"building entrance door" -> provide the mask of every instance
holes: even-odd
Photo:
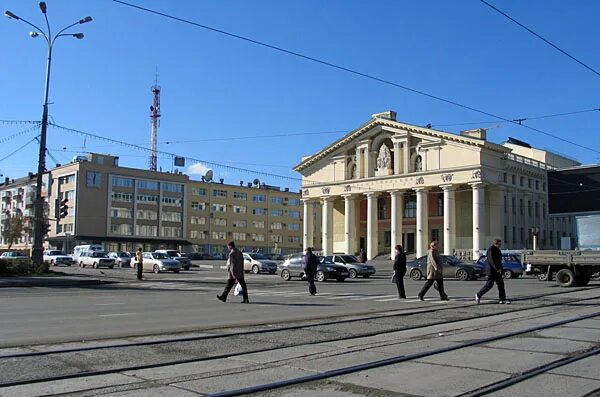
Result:
[[[406,236],[406,246],[405,251],[409,253],[414,253],[415,251],[415,233],[407,233]]]

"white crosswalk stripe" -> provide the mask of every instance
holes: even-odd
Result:
[[[380,298],[389,298],[395,295],[378,295],[376,296],[371,296],[356,298],[349,299],[355,301],[368,300]]]

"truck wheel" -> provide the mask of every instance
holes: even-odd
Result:
[[[575,285],[575,275],[573,271],[569,269],[562,269],[557,273],[556,277],[557,283],[562,287],[571,287]]]

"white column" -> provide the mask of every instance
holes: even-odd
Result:
[[[356,166],[357,172],[356,170],[357,179],[361,179],[363,176],[362,169],[363,171],[363,166],[362,151],[361,147],[357,147],[355,151],[356,161]]]
[[[390,191],[391,199],[391,258],[394,259],[395,249],[396,245],[402,244],[403,224],[404,196],[404,192],[397,190],[393,191]]]
[[[355,250],[356,227],[355,216],[355,197],[349,194],[343,196],[345,201],[345,253],[349,255],[353,255]]]
[[[371,193],[367,193],[367,258],[372,259],[377,256],[378,246],[378,231],[377,224],[378,226],[377,211],[377,201],[378,193],[374,192],[369,192]]]
[[[442,187],[444,194],[444,255],[452,255],[455,247],[456,229],[456,214],[455,210],[456,206],[455,193],[455,187],[451,185],[444,185]]]
[[[333,197],[326,197],[321,199],[323,204],[322,209],[322,225],[323,255],[331,255],[333,250]]]
[[[473,258],[476,259],[479,257],[479,251],[483,248],[482,239],[485,235],[485,221],[486,217],[485,210],[485,192],[483,183],[472,183],[473,203],[472,207],[473,209]]]
[[[416,222],[416,259],[426,254],[429,241],[428,232],[428,191],[424,188],[417,188],[416,190],[417,208],[416,213],[417,217]]]
[[[314,242],[313,235],[313,204],[307,199],[302,199],[304,207],[303,220],[303,250],[305,251],[307,247],[312,247]]]
[[[403,161],[401,142],[397,141],[394,141],[393,144],[394,170],[393,168],[394,175],[398,175],[401,173]]]
[[[407,140],[407,141],[403,143],[403,164],[404,162],[403,168],[403,172],[404,174],[409,173],[410,169],[410,163],[409,165],[410,160],[409,147],[409,140]]]

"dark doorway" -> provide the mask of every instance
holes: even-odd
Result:
[[[407,233],[406,236],[406,247],[405,251],[409,253],[414,253],[415,251],[415,233]]]

